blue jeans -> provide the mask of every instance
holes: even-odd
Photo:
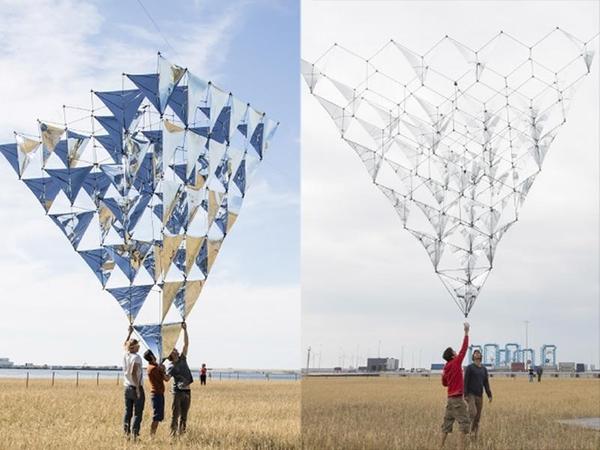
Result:
[[[140,394],[139,399],[136,394],[136,388],[133,386],[129,386],[125,388],[124,395],[125,404],[124,427],[124,431],[128,436],[132,431],[135,436],[139,436],[145,400],[145,397],[143,387],[140,387]],[[133,416],[133,425],[130,424]]]

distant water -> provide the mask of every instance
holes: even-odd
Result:
[[[51,379],[53,372],[55,375],[55,379],[71,379],[75,380],[78,375],[80,380],[95,380],[98,376],[100,380],[106,380],[111,379],[116,381],[117,377],[122,378],[122,370],[79,370],[23,369],[8,369],[4,368],[0,370],[0,378],[26,379],[28,372],[30,379]],[[258,371],[213,370],[208,372],[209,376],[208,381],[239,380],[291,381],[300,380],[300,374],[289,372],[280,372]],[[194,379],[199,380],[199,370],[193,370]]]

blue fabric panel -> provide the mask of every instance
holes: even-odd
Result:
[[[141,286],[133,286],[117,288],[107,289],[116,300],[133,322],[135,319],[153,286],[154,285],[143,285]]]
[[[115,216],[116,220],[117,220],[122,223],[123,223],[123,212],[119,204],[116,199],[112,198],[103,198],[102,200],[103,202],[110,210]]]
[[[149,273],[153,279],[156,279],[156,273],[155,260],[154,253],[155,252],[151,251],[146,255],[146,257],[143,262],[143,265]]]
[[[206,239],[203,243],[201,248],[196,258],[195,263],[205,276],[207,276],[208,268],[208,245]]]
[[[71,202],[72,204],[80,190],[84,181],[89,174],[93,167],[94,166],[86,166],[86,167],[58,169],[44,169],[50,176],[65,193]]]
[[[186,175],[187,168],[187,164],[181,164],[177,165],[172,165],[170,166],[178,177],[184,182],[188,181],[187,180]]]
[[[11,166],[20,178],[19,169],[17,149],[17,143],[14,144],[6,144],[0,145],[0,152],[7,160]]]
[[[84,233],[92,219],[95,213],[93,210],[88,212],[80,213],[79,214],[71,213],[53,215],[49,215],[56,225],[60,228],[70,241],[74,248],[76,249]]]
[[[175,266],[181,271],[185,273],[186,265],[186,249],[182,248],[181,248],[177,250],[174,260]]]
[[[64,164],[66,168],[68,165],[68,144],[66,140],[62,140],[60,141],[59,141],[54,150],[54,152],[60,159]]]
[[[189,131],[191,131],[201,136],[208,137],[210,130],[210,128],[208,127],[195,127],[193,128],[189,128]]]
[[[92,270],[97,277],[101,283],[104,288],[110,276],[110,272],[104,271],[102,267],[106,260],[107,252],[106,250],[101,248],[102,249],[96,249],[84,251],[77,251]]]
[[[99,166],[99,167],[115,187],[118,191],[120,195],[125,196],[126,192],[126,189],[124,177],[124,170],[122,165],[118,164],[103,164]]]
[[[118,120],[113,116],[93,116],[102,126],[108,133],[111,139],[115,151],[122,152],[123,146],[122,141],[123,137],[123,133],[122,128]]]
[[[34,194],[46,211],[46,201],[53,201],[56,197],[61,188],[53,179],[49,177],[44,178],[26,179],[25,178],[24,182]]]
[[[245,194],[246,184],[245,160],[243,160],[239,166],[234,176],[233,180],[236,185],[239,189],[243,196]]]
[[[153,352],[155,357],[160,361],[162,354],[162,343],[161,324],[153,324],[151,325],[135,325],[134,328],[147,348]]]
[[[141,163],[133,183],[134,186],[142,195],[147,194],[151,195],[154,191],[155,186],[154,183],[154,177],[153,156],[151,153],[147,153]]]
[[[141,90],[137,89],[132,90],[115,91],[103,92],[95,92],[95,94],[108,108],[115,117],[120,125],[127,130],[136,116],[140,105],[143,100],[144,96]]]
[[[220,112],[211,131],[211,138],[220,143],[224,143],[225,141],[229,141],[229,133],[230,123],[231,107],[225,105]]]
[[[136,204],[131,210],[129,214],[128,227],[128,231],[131,233],[137,224],[144,211],[148,205],[152,197],[152,194],[144,194],[139,196]]]
[[[259,123],[256,127],[250,140],[250,143],[254,148],[262,160],[262,148],[264,128],[264,124]]]
[[[175,113],[180,120],[186,125],[188,125],[187,115],[188,111],[188,90],[187,86],[178,86],[174,88],[174,89],[168,101],[168,105]]]
[[[185,282],[180,288],[174,298],[173,303],[177,308],[179,312],[183,319],[185,316]]]
[[[158,95],[159,79],[159,74],[150,74],[134,75],[130,74],[126,76],[142,91],[144,95],[151,103],[155,107],[157,111],[160,111],[160,104]]]
[[[97,196],[102,198],[107,191],[111,183],[111,179],[103,172],[90,172],[83,182],[82,187],[93,199],[96,195]]]
[[[187,225],[188,209],[187,195],[185,191],[183,191],[180,196],[166,225],[168,231],[173,234],[179,234],[183,226]]]
[[[215,222],[217,225],[221,230],[224,235],[227,233],[227,225],[228,215],[226,210],[219,215],[215,218]]]
[[[122,160],[122,150],[120,145],[115,145],[113,138],[109,135],[95,135],[96,140],[103,146],[110,155],[116,164],[121,164]]]
[[[162,130],[149,130],[145,131],[142,131],[143,135],[149,140],[154,143],[160,143],[162,146]]]
[[[237,128],[246,138],[247,136],[248,127],[247,124],[241,124],[237,126]]]

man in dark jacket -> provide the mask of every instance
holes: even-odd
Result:
[[[448,434],[452,431],[454,420],[458,422],[460,430],[460,448],[465,449],[465,437],[468,432],[469,434],[470,422],[467,412],[466,405],[463,399],[464,382],[463,378],[462,363],[468,347],[468,341],[469,325],[466,321],[464,324],[464,337],[461,348],[458,354],[449,346],[444,352],[443,357],[447,362],[443,369],[442,380],[442,385],[447,387],[447,404],[444,418],[442,426],[442,436],[441,447],[443,447]]]
[[[191,391],[190,386],[193,381],[193,378],[187,362],[187,355],[189,344],[189,340],[186,323],[182,322],[182,327],[184,334],[184,344],[181,354],[174,348],[169,357],[171,365],[167,370],[167,378],[173,378],[173,386],[172,390],[173,396],[171,430],[171,436],[185,433],[188,413],[191,402]]]
[[[471,431],[474,441],[477,437],[478,429],[483,404],[482,397],[484,388],[490,403],[492,400],[492,395],[489,383],[489,377],[486,367],[482,365],[482,356],[480,350],[475,350],[472,355],[473,363],[466,367],[464,375],[464,391],[465,399],[467,403],[468,411],[471,421]]]

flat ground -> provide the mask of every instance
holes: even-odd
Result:
[[[302,437],[305,449],[434,449],[439,447],[440,429],[445,407],[445,392],[438,377],[428,378],[310,378],[302,381]],[[524,378],[496,378],[490,379],[494,398],[492,403],[484,402],[479,442],[469,445],[470,449],[499,449],[579,450],[600,448],[600,432],[558,424],[556,420],[583,417],[600,417],[600,379],[543,379],[541,383],[530,383]],[[447,440],[446,449],[457,448],[457,425]]]
[[[300,382],[234,381],[215,381],[204,387],[194,382],[187,435],[172,441],[168,435],[171,395],[166,393],[166,421],[161,424],[155,440],[150,440],[151,407],[147,387],[146,406],[144,412],[141,441],[137,443],[128,443],[122,436],[123,388],[112,381],[86,381],[75,387],[75,380],[59,380],[53,388],[48,380],[31,380],[27,390],[24,380],[0,380],[0,449],[114,449],[118,448],[149,449],[181,448],[222,449],[294,449],[300,447]]]

